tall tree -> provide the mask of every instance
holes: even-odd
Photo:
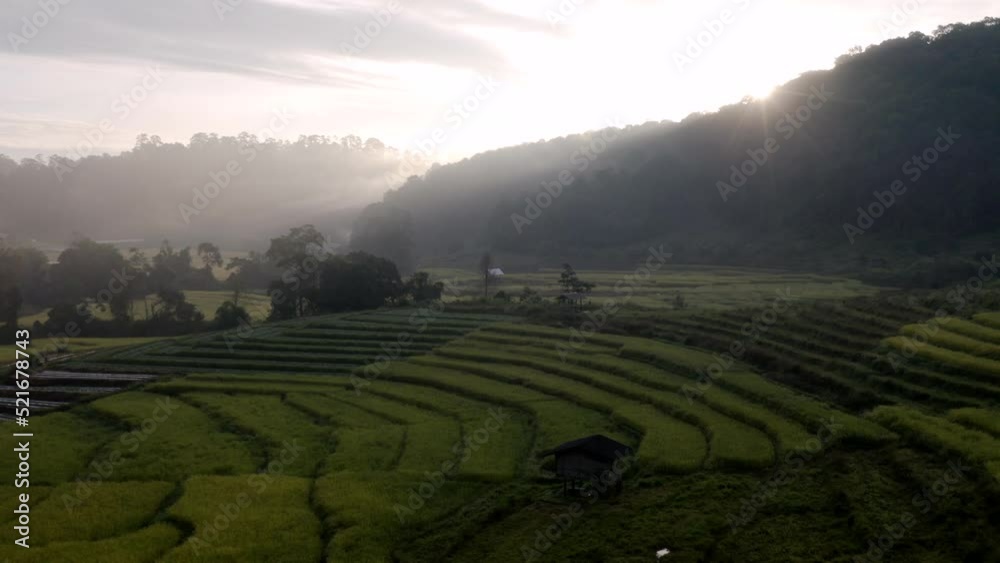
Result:
[[[179,289],[185,279],[189,279],[192,271],[191,247],[186,247],[180,251],[176,251],[167,239],[161,243],[159,251],[152,259],[152,266],[149,274],[150,282],[156,292],[163,290],[174,290]]]
[[[55,301],[75,303],[86,300],[97,300],[119,287],[128,283],[124,274],[127,270],[126,260],[114,245],[100,243],[84,238],[75,241],[65,250],[60,255],[57,262],[51,269]]]
[[[271,239],[269,248],[265,254],[266,258],[281,268],[301,268],[303,261],[309,257],[316,257],[322,254],[326,241],[325,237],[312,225],[308,224],[290,229],[288,234]]]
[[[252,250],[244,257],[235,257],[231,259],[227,267],[231,272],[225,283],[233,292],[233,303],[238,306],[241,294],[249,289],[266,289],[271,280],[280,274],[272,265],[268,264],[263,254]]]
[[[213,267],[222,267],[224,263],[220,249],[214,244],[207,242],[202,242],[197,247],[197,254],[202,261],[205,269],[210,272]]]
[[[488,294],[490,274],[493,264],[491,253],[487,252],[482,255],[479,264],[479,269],[483,276],[484,296],[484,300],[488,300]]]
[[[569,263],[563,263],[563,270],[560,275],[559,284],[565,293],[588,293],[593,289],[594,284],[580,279],[577,273]]]
[[[413,256],[414,241],[413,222],[409,212],[387,203],[377,203],[367,206],[355,222],[351,235],[350,245],[352,250],[365,252],[392,260],[403,273],[412,271],[414,263]]]
[[[294,316],[300,317],[310,313],[315,307],[315,296],[319,283],[317,272],[324,257],[326,239],[312,224],[291,229],[287,235],[272,239],[268,250],[265,254],[266,258],[283,270],[277,285],[272,284],[271,292],[273,302],[275,291],[280,291],[281,299],[290,301],[290,306],[294,311]],[[272,310],[276,310],[276,304],[272,302]],[[280,311],[286,311],[283,305]]]
[[[441,281],[431,283],[429,272],[416,272],[404,283],[404,292],[412,298],[416,302],[432,301],[440,299],[443,293],[445,285]]]
[[[5,285],[0,284],[0,323],[2,323],[7,338],[17,326],[20,308],[23,302],[19,288],[15,285]]]
[[[323,263],[320,276],[321,280],[316,299],[317,308],[323,312],[333,312],[376,308],[397,300],[402,294],[403,285],[396,267],[391,261],[362,252],[353,252],[345,256],[334,256]]]
[[[150,311],[148,301],[148,296],[150,292],[149,281],[149,262],[145,253],[140,249],[136,247],[129,248],[129,254],[127,259],[128,267],[135,279],[132,282],[135,288],[134,294],[140,296],[142,300],[144,308],[144,314],[143,319],[149,319],[150,315]],[[133,310],[130,317],[136,318]],[[134,305],[134,299],[130,302]]]

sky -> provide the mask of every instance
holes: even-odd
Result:
[[[808,70],[831,68],[835,59],[854,46],[865,46],[915,31],[930,33],[940,25],[1000,15],[1000,0],[724,0],[720,1],[578,0],[4,0],[0,6],[0,153],[16,158],[55,154],[76,157],[130,149],[141,132],[184,143],[197,131],[233,135],[245,130],[263,137],[294,139],[301,135],[374,137],[393,147],[424,153],[429,159],[447,163],[482,151],[614,125],[681,119],[693,112],[711,111],[749,95],[764,97],[776,86]]]

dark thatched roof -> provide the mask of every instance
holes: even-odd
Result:
[[[544,457],[574,451],[580,451],[595,459],[609,462],[615,460],[618,456],[628,457],[633,454],[632,448],[602,435],[594,435],[568,442],[551,449],[542,452],[538,455]]]

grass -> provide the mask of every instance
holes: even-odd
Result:
[[[185,482],[183,496],[169,510],[170,516],[190,523],[194,528],[193,535],[162,559],[161,563],[228,562],[237,561],[249,563],[316,563],[322,551],[321,524],[310,505],[311,484],[309,480],[277,474],[264,474],[227,477],[197,476]]]
[[[85,495],[79,494],[83,489],[76,483],[67,483],[55,488],[46,500],[32,507],[32,516],[40,524],[33,534],[34,545],[43,546],[59,542],[84,541],[96,541],[124,535],[139,530],[155,517],[161,505],[176,487],[173,483],[150,481],[138,482],[132,481],[121,483],[108,482],[95,486]]]
[[[1000,381],[1000,361],[983,358],[929,344],[919,344],[907,338],[898,336],[885,339],[884,343],[901,354],[910,353],[934,363],[952,366],[987,376],[992,380]]]
[[[774,458],[774,451],[768,438],[754,428],[698,403],[687,402],[675,391],[663,391],[664,387],[652,386],[639,378],[623,378],[614,370],[567,366],[557,363],[558,355],[552,352],[544,353],[531,348],[510,351],[519,355],[519,359],[499,359],[571,378],[639,402],[648,402],[664,412],[698,427],[709,437],[710,456],[708,460],[709,466],[744,467],[762,467],[770,464]],[[541,359],[535,360],[526,359],[537,353]],[[490,353],[490,361],[497,361],[496,353]]]
[[[975,339],[995,344],[1000,344],[1000,328],[991,328],[978,322],[974,322],[952,317],[946,317],[938,320],[938,324],[946,328],[950,331],[962,334]]]
[[[477,342],[483,342],[505,346],[533,346],[551,349],[555,346],[554,340],[543,338],[511,335],[498,333],[490,331],[479,331],[468,334],[464,339]],[[615,353],[618,347],[604,346],[587,343],[579,347],[574,347],[575,351],[582,354],[603,353]]]
[[[334,352],[344,354],[362,354],[370,358],[384,351],[379,343],[364,345],[337,345],[325,344],[317,345],[300,343],[294,344],[268,343],[272,341],[255,342],[241,342],[227,343],[221,340],[199,342],[193,345],[193,349],[235,350],[240,351],[245,350],[287,352],[316,352],[325,353]],[[406,348],[410,351],[419,351],[428,350],[433,347],[429,344],[410,343]]]
[[[192,475],[235,474],[253,472],[263,460],[252,451],[249,440],[227,431],[200,410],[173,397],[143,392],[127,392],[100,399],[91,404],[94,409],[106,415],[121,420],[129,429],[103,448],[95,458],[105,462],[120,454],[121,461],[111,477],[112,480],[163,480],[176,481]],[[171,412],[167,416],[163,406],[169,406]]]
[[[974,321],[988,327],[995,329],[1000,329],[1000,313],[993,312],[995,313],[980,313],[973,316]]]
[[[778,414],[772,413],[768,407],[748,400],[719,387],[715,387],[696,398],[716,411],[764,431],[775,440],[779,450],[783,452],[801,448],[812,436],[803,426]],[[660,389],[667,389],[677,392],[682,392],[692,384],[690,380],[646,364],[618,357],[594,355],[590,356],[569,357],[570,362],[590,367],[643,383],[648,386]]]
[[[866,444],[881,444],[894,440],[891,433],[871,422],[840,411],[787,388],[769,381],[750,371],[740,364],[724,365],[705,353],[662,343],[632,339],[623,349],[624,356],[648,362],[695,379],[704,376],[704,380],[727,388],[756,402],[760,402],[805,425],[808,430],[818,430],[823,422],[832,419],[844,426],[840,431],[840,438]],[[714,378],[708,376],[709,367],[717,364],[721,368]]]
[[[446,313],[405,352],[435,352],[395,359],[356,394],[350,368],[374,356],[411,326],[413,311],[383,310],[283,324],[237,344],[235,355],[213,334],[100,353],[88,361],[127,370],[155,367],[190,375],[169,377],[62,412],[32,418],[39,462],[32,467],[32,515],[37,518],[33,561],[141,561],[175,563],[202,561],[338,561],[422,563],[445,561],[511,561],[572,501],[585,503],[584,513],[540,561],[645,561],[656,548],[671,547],[673,561],[782,559],[848,561],[872,535],[909,505],[909,492],[931,486],[920,475],[940,465],[940,453],[958,453],[1000,476],[997,413],[983,409],[923,410],[885,406],[863,419],[753,372],[758,356],[726,366],[701,395],[689,393],[717,357],[703,350],[634,337],[600,334],[563,356],[557,345],[571,346],[571,329],[529,325],[504,316]],[[814,318],[774,329],[764,343],[775,356],[870,389],[886,402],[898,400],[883,385],[893,384],[945,394],[955,389],[974,399],[976,390],[954,364],[933,372],[919,359],[909,373],[893,378],[868,370],[869,354],[851,352],[886,333],[837,336],[869,320],[846,312],[837,324],[810,331]],[[538,452],[590,434],[604,434],[636,448],[639,460],[620,497],[594,502],[548,496],[552,464]],[[981,486],[972,497],[963,493],[935,508],[934,524],[922,526],[920,548],[901,543],[893,551],[902,560],[983,560],[997,528],[986,521],[992,488]],[[815,277],[718,270],[704,276],[692,271],[642,293],[643,299],[656,299],[656,291],[692,291],[709,284],[720,297],[726,285],[752,284],[726,298],[733,304],[786,281],[804,286],[821,282]],[[729,346],[743,313],[657,312],[636,322],[664,333],[695,328]],[[64,495],[118,449],[126,458],[73,514],[63,511]],[[831,417],[845,440],[864,449],[837,447],[792,467],[783,454],[802,449]],[[772,492],[749,523],[732,533],[725,515],[738,512],[781,470],[794,477]],[[955,319],[948,336],[986,341],[985,325]],[[898,327],[918,320],[910,310],[883,315],[874,306],[860,312]],[[168,398],[180,407],[151,427],[156,401]],[[500,429],[483,433],[492,408],[511,414]],[[131,452],[120,437],[145,425],[150,431]],[[302,446],[294,460],[278,465],[286,440]],[[800,375],[781,366],[769,371],[785,384]],[[451,462],[459,468],[444,479],[435,475]],[[22,554],[3,546],[0,555],[20,561]],[[800,539],[823,536],[822,545]]]
[[[295,362],[291,361],[244,360],[224,358],[194,358],[142,355],[123,358],[104,358],[103,362],[119,365],[123,371],[134,365],[167,367],[185,371],[197,371],[207,369],[259,371],[272,371],[293,370],[301,372],[335,373],[339,372],[343,373],[360,364]],[[80,366],[85,368],[86,364]]]
[[[38,338],[31,341],[27,352],[34,357],[41,353],[47,356],[70,354],[78,355],[84,353],[112,348],[124,347],[154,342],[162,338],[66,338],[60,339]],[[13,347],[4,347],[3,358],[0,363],[8,363],[15,361],[15,352]],[[33,360],[31,365],[35,366],[37,362]]]
[[[332,353],[304,352],[285,352],[236,350],[232,351],[196,348],[192,349],[179,347],[161,350],[155,355],[182,355],[188,358],[208,358],[237,359],[298,362],[355,365],[359,365],[373,358],[375,354],[349,354],[336,351]]]
[[[485,490],[486,486],[475,482],[453,480],[436,489],[430,498],[425,499],[417,493],[422,481],[397,472],[341,472],[322,477],[315,484],[315,501],[326,515],[326,528],[337,530],[327,548],[327,562],[386,563],[399,559],[393,546],[400,540],[403,530],[438,520],[457,511]]]
[[[724,375],[719,383],[748,397],[756,398],[766,405],[802,423],[811,430],[818,430],[826,422],[832,421],[840,426],[837,431],[836,438],[867,445],[878,445],[891,442],[896,438],[892,433],[872,422],[838,410],[779,385],[773,383],[756,374],[747,372]]]
[[[329,329],[295,329],[282,333],[285,338],[303,339],[307,342],[322,342],[331,344],[338,341],[346,341],[352,343],[373,341],[380,344],[384,342],[388,345],[397,341],[400,331]],[[413,334],[405,333],[410,341],[418,343],[440,343],[447,342],[452,335],[422,334]]]
[[[552,341],[550,345],[554,346],[559,341],[569,346],[574,332],[569,329],[560,329],[534,325],[499,323],[490,326],[485,330],[491,333],[497,333],[503,335],[512,335]],[[623,340],[619,337],[599,334],[593,334],[586,339],[586,343],[607,348],[618,349],[621,345]]]
[[[186,393],[227,393],[269,395],[280,395],[289,389],[288,385],[279,381],[246,381],[235,375],[231,381],[203,379],[190,376],[182,379],[153,383],[146,386],[146,390],[171,395]],[[328,384],[318,382],[314,385],[306,384],[296,384],[292,390],[301,393],[329,393],[333,388]],[[223,379],[228,375],[236,374],[219,374]],[[346,379],[342,378],[343,384],[347,383]]]
[[[441,470],[446,462],[458,462],[461,452],[458,448],[462,437],[460,425],[457,421],[441,418],[436,420],[420,423],[412,424],[407,427],[405,444],[402,455],[396,468],[400,472],[407,472],[419,474]]]
[[[629,304],[655,309],[669,309],[676,295],[682,295],[689,307],[710,308],[734,308],[752,305],[774,296],[775,291],[784,290],[790,287],[793,294],[803,299],[843,299],[874,294],[878,288],[847,278],[746,268],[699,266],[695,269],[683,266],[667,266],[644,279],[629,278],[632,293]],[[509,271],[493,290],[516,294],[526,285],[550,300],[562,293],[558,283],[560,271],[552,268],[528,273]],[[616,284],[625,281],[630,272],[602,270],[577,270],[580,279],[597,284],[589,298],[598,304],[606,299],[621,299],[622,294],[614,289]],[[464,293],[482,292],[481,278],[475,271],[451,268],[432,268],[428,270],[436,280],[450,280]]]
[[[604,434],[624,442],[629,439],[615,430],[613,421],[604,412],[584,407],[559,397],[546,394],[530,388],[477,375],[476,370],[483,368],[480,364],[434,357],[418,357],[421,363],[409,362],[394,364],[382,377],[388,381],[396,380],[430,386],[486,401],[509,405],[514,408],[529,412],[533,415],[537,429],[535,440],[535,450],[544,450],[584,435]]]
[[[407,402],[389,399],[383,396],[367,393],[357,396],[353,393],[344,391],[334,396],[341,401],[406,426],[402,452],[395,466],[396,470],[401,472],[420,473],[439,470],[444,462],[457,460],[459,453],[452,450],[461,440],[461,425],[459,421],[436,412]]]
[[[186,402],[197,405],[264,443],[267,453],[267,464],[292,457],[291,463],[285,463],[283,472],[288,475],[308,477],[314,475],[319,464],[323,462],[332,451],[331,427],[318,425],[314,420],[299,410],[285,404],[280,396],[254,395],[228,395],[208,393],[189,393],[181,396]],[[301,452],[293,456],[289,453],[297,448]]]
[[[986,433],[951,422],[944,418],[925,414],[911,408],[882,406],[872,412],[871,417],[880,423],[901,433],[918,442],[944,451],[957,453],[971,461],[983,463],[1000,460],[1000,441]]]
[[[989,433],[995,437],[1000,438],[1000,412],[983,409],[969,408],[952,410],[948,413],[948,417],[951,421]]]
[[[439,389],[402,383],[378,382],[366,390],[397,401],[444,413],[459,420],[461,425],[461,458],[457,473],[463,476],[502,481],[515,478],[522,461],[529,453],[533,436],[530,418],[520,411],[502,407],[502,405],[473,400]],[[408,437],[413,438],[413,431]]]
[[[546,393],[560,394],[581,405],[594,406],[622,420],[633,420],[641,424],[637,429],[643,432],[644,439],[665,440],[669,436],[697,436],[692,432],[678,428],[693,424],[703,429],[712,428],[712,463],[735,465],[766,465],[774,459],[770,441],[753,429],[713,412],[701,412],[699,417],[689,411],[686,417],[679,397],[667,399],[657,395],[654,404],[663,413],[655,423],[647,424],[654,420],[649,416],[638,420],[628,417],[652,395],[649,390],[629,386],[628,382],[619,382],[598,372],[564,366],[555,362],[475,349],[453,347],[437,351],[443,356],[474,362],[483,362],[493,365],[515,365],[529,368],[519,373],[521,378]],[[655,450],[647,449],[647,459],[654,459],[652,466],[682,471],[692,469],[689,456],[650,458],[648,454]],[[704,438],[698,436],[696,443],[683,446],[685,452],[696,451],[699,446],[704,447]],[[684,422],[672,417],[685,417]]]
[[[907,325],[901,328],[901,333],[920,343],[924,338],[930,343],[940,347],[980,357],[995,359],[1000,358],[1000,345],[987,342],[949,330],[952,324],[933,326],[922,324],[920,325]]]
[[[73,412],[56,412],[32,417],[28,431],[45,439],[31,440],[32,454],[45,463],[32,464],[31,485],[53,485],[69,481],[87,472],[88,465],[103,445],[119,438],[121,431],[112,424]],[[0,432],[0,446],[6,452],[12,452],[19,441],[10,433],[21,432],[8,423],[6,432]],[[7,474],[12,476],[16,473],[17,461],[16,456],[12,454],[0,458],[0,468]]]
[[[39,547],[26,550],[6,541],[0,548],[0,556],[6,561],[14,561],[28,563],[152,563],[161,561],[160,557],[177,543],[182,537],[182,532],[170,524],[158,523],[138,531],[113,538],[95,541],[56,542],[43,547]]]
[[[335,450],[327,459],[323,467],[325,472],[358,470],[369,471],[393,470],[401,455],[406,441],[406,426],[339,400],[328,394],[289,393],[285,398],[286,403],[312,415],[325,420],[335,427],[334,432]]]
[[[288,404],[310,413],[314,416],[326,419],[335,427],[353,429],[374,429],[393,422],[386,418],[335,399],[331,395],[321,394],[290,392],[285,399]],[[297,389],[288,389],[286,384],[286,389],[297,392]]]
[[[707,463],[708,452],[705,439],[697,427],[664,418],[664,414],[650,405],[624,404],[618,406],[613,412],[613,416],[626,424],[643,432],[637,453],[638,460],[652,471],[672,473],[687,473],[695,471]]]
[[[375,428],[350,428],[337,431],[335,435],[336,441],[336,449],[329,457],[325,466],[325,473],[345,471],[385,471],[395,469],[407,441],[407,427],[402,425],[386,424]]]

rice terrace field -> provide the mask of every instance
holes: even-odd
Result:
[[[120,344],[49,364],[32,379],[33,393],[56,404],[32,418],[31,550],[3,542],[0,560],[36,562],[287,562],[388,563],[559,561],[655,562],[657,550],[670,549],[664,562],[821,561],[1000,561],[1000,313],[946,308],[935,294],[911,294],[840,278],[773,272],[691,269],[657,274],[594,333],[596,315],[626,272],[579,272],[596,285],[588,311],[536,318],[530,310],[477,303],[465,297],[426,307],[391,308],[254,325],[253,329]],[[545,451],[562,443],[599,433],[633,447],[617,496],[563,496]],[[552,271],[507,276],[500,287],[515,296],[527,284],[550,298],[557,292]],[[475,273],[437,270],[435,276],[458,279],[460,291],[476,292]],[[6,529],[14,527],[15,488],[4,484]],[[15,449],[14,424],[4,420],[3,449]],[[7,474],[17,473],[13,456],[2,457]],[[683,309],[670,306],[678,292],[685,297]]]

